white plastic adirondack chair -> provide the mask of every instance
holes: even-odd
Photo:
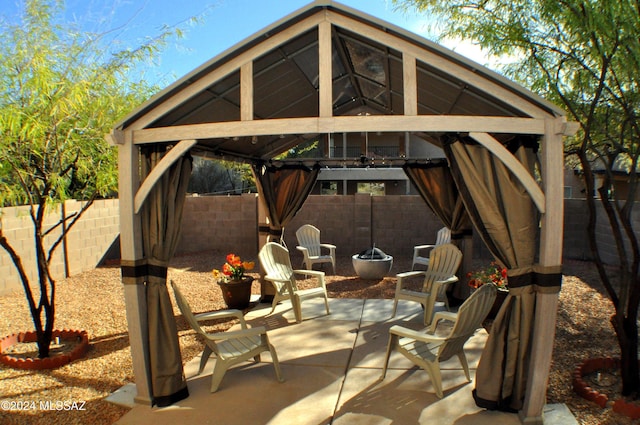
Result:
[[[201,359],[198,374],[202,372],[211,354],[215,354],[216,360],[212,375],[211,392],[216,392],[227,370],[234,365],[253,358],[256,362],[260,362],[260,353],[266,351],[270,352],[278,381],[283,382],[281,371],[275,348],[270,344],[265,328],[261,326],[248,328],[241,310],[224,310],[198,314],[194,315],[186,300],[175,283],[171,281],[177,304],[182,314],[194,331],[204,337],[205,345]],[[240,322],[241,330],[216,333],[206,333],[198,323],[206,320],[236,317]]]
[[[274,311],[277,304],[281,301],[289,299],[291,301],[297,323],[302,322],[302,312],[301,305],[302,301],[312,298],[323,297],[327,314],[330,314],[328,299],[324,277],[324,272],[311,270],[293,270],[290,261],[289,251],[281,245],[273,242],[269,242],[263,246],[259,253],[259,259],[263,269],[266,274],[265,279],[273,284],[276,292],[272,304],[272,308],[270,314]],[[312,288],[304,289],[298,289],[295,274],[304,275],[309,275],[315,278],[317,282],[317,286]]]
[[[442,382],[439,363],[447,360],[456,355],[462,366],[468,381],[471,381],[468,363],[465,355],[463,346],[481,324],[490,310],[496,297],[496,288],[494,284],[485,284],[477,290],[460,306],[457,315],[450,315],[441,318],[455,321],[453,327],[448,335],[444,336],[428,335],[425,330],[417,331],[397,325],[390,328],[390,336],[381,379],[385,378],[391,351],[396,350],[427,372],[434,385],[436,394],[439,398],[443,398]]]
[[[437,238],[435,244],[430,244],[414,246],[414,249],[412,265],[412,270],[415,270],[415,265],[420,264],[428,267],[429,260],[428,253],[431,251],[426,251],[432,249],[437,246],[451,242],[451,230],[446,227],[442,227],[437,233]]]
[[[301,226],[296,232],[296,235],[298,243],[297,249],[303,253],[303,265],[306,269],[311,270],[314,264],[321,263],[331,263],[334,275],[335,273],[335,254],[336,246],[331,244],[321,243],[320,238],[320,230],[314,226],[309,224]]]
[[[455,275],[462,260],[462,253],[454,244],[445,244],[435,247],[431,252],[427,271],[413,271],[396,274],[397,283],[394,301],[392,317],[395,317],[398,303],[400,299],[418,302],[424,306],[424,322],[426,326],[431,322],[435,303],[437,299],[442,299],[448,311],[449,309],[448,301],[446,295],[446,289],[450,284],[458,281],[458,277]],[[405,281],[409,278],[420,275],[424,276],[422,291],[418,291],[410,290],[404,287]]]

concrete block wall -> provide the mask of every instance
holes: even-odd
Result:
[[[436,232],[443,225],[430,210],[419,196],[371,196],[366,193],[346,196],[331,196],[311,195],[300,211],[292,220],[285,231],[285,242],[289,248],[294,264],[302,260],[302,255],[297,253],[295,231],[303,224],[312,224],[320,229],[322,242],[331,243],[337,246],[337,255],[342,256],[350,256],[371,247],[373,243],[389,255],[412,255],[414,244],[435,242]]]
[[[291,253],[293,265],[301,264],[302,256],[296,249],[295,231],[303,224],[310,223],[321,229],[322,241],[335,244],[339,256],[350,256],[370,247],[373,243],[387,253],[394,256],[410,256],[414,245],[432,242],[442,224],[418,195],[401,195],[373,196],[366,194],[343,196],[310,195],[302,208],[285,229],[284,236]],[[258,198],[256,194],[244,194],[239,196],[191,197],[186,199],[181,237],[176,254],[213,250],[223,253],[233,252],[249,260],[257,260],[258,244]],[[67,267],[71,275],[94,268],[113,244],[119,233],[118,200],[101,200],[95,202],[67,237]],[[4,234],[20,254],[31,279],[36,278],[33,232],[28,207],[2,208],[1,224]],[[564,257],[586,260],[591,259],[586,233],[586,209],[584,200],[572,199],[565,201]],[[0,249],[0,294],[13,290],[22,290],[19,277],[7,253]],[[618,260],[613,239],[601,209],[597,232],[604,259],[611,264],[617,264]],[[65,265],[62,246],[54,257],[52,269],[55,279],[65,277]],[[478,238],[474,238],[474,257],[485,258],[489,253]],[[81,203],[69,200],[65,205],[67,215],[79,210]],[[50,227],[60,219],[61,211],[58,207],[46,219]],[[634,228],[640,230],[640,210],[634,212]],[[47,239],[48,244],[52,243],[60,233],[53,232]]]
[[[248,257],[256,258],[258,250],[257,223],[258,198],[256,194],[245,194],[237,196],[188,197],[185,204],[182,231],[176,254],[196,252],[210,250],[226,253],[235,253],[243,258]]]
[[[95,268],[119,235],[119,203],[117,199],[110,200],[98,200],[84,213],[79,222],[75,224],[67,236],[65,245],[59,245],[52,259],[51,271],[54,279],[64,278],[68,269],[70,275]],[[4,235],[20,256],[32,285],[37,283],[36,257],[34,243],[34,230],[28,206],[3,208],[0,220]],[[0,294],[15,290],[22,290],[22,283],[9,255],[2,249],[0,253]],[[45,230],[59,222],[62,216],[62,205],[51,209],[45,220]],[[74,200],[65,202],[64,208],[67,216],[79,211],[83,203]],[[60,236],[62,227],[58,226],[45,239],[45,247],[50,247]],[[66,261],[64,253],[65,247],[67,252]]]
[[[355,223],[358,219],[356,204],[354,196],[348,196],[332,195],[328,196],[316,195],[311,195],[298,213],[291,221],[285,230],[284,235],[285,242],[291,253],[301,260],[303,256],[296,251],[297,240],[294,232],[303,224],[311,224],[321,229],[321,241],[325,243],[331,243],[337,246],[337,255],[342,256],[346,255],[354,250],[355,242],[354,242],[357,232]],[[296,260],[293,265],[298,264]]]
[[[565,258],[585,260],[592,260],[593,258],[588,240],[587,231],[588,220],[586,202],[585,200],[571,199],[565,200],[564,241],[564,249],[563,254]],[[619,264],[619,257],[616,244],[612,232],[610,225],[603,208],[598,201],[596,204],[597,213],[596,230],[596,235],[600,256],[606,264],[615,265]],[[632,213],[632,227],[634,230],[636,238],[640,238],[640,210],[636,207]],[[630,245],[626,239],[625,243],[626,251],[631,255]]]
[[[585,199],[580,200],[576,199],[565,199],[564,232],[563,257],[582,260],[587,260],[592,258],[586,231],[588,219]]]
[[[414,245],[435,243],[437,231],[444,225],[419,196],[412,196],[402,195],[400,196],[384,196],[372,197],[373,204],[372,213],[372,241],[387,254],[394,256],[412,256]]]
[[[600,204],[597,204],[598,211],[596,225],[596,237],[599,242],[599,250],[601,257],[605,263],[615,265],[619,264],[619,257],[616,243],[612,234],[612,230],[603,208]],[[640,238],[640,211],[637,204],[636,207],[632,212],[631,222],[636,238]],[[633,259],[629,241],[625,236],[624,243],[626,252],[629,260]],[[625,235],[625,231],[621,227],[620,231]]]

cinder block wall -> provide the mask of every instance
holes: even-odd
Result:
[[[311,195],[285,231],[285,241],[296,262],[302,260],[302,255],[297,253],[295,231],[303,224],[312,224],[320,229],[322,242],[331,243],[337,246],[337,256],[349,256],[360,252],[374,245],[388,254],[394,256],[412,256],[413,246],[419,243],[428,243],[435,240],[437,230],[442,227],[442,223],[430,210],[419,196],[396,195],[386,196],[371,196],[367,194],[357,194],[352,196],[329,196]]]
[[[236,196],[188,197],[186,201],[183,216],[182,231],[176,254],[196,252],[210,250],[228,253],[232,252],[243,257],[250,257],[255,258],[258,251],[257,223],[258,199],[257,194],[244,194]]]
[[[587,260],[592,258],[586,231],[588,220],[585,200],[573,199],[565,199],[564,232],[563,257],[582,260]]]
[[[374,244],[392,256],[410,256],[414,245],[435,240],[436,231],[443,226],[418,195],[404,195],[372,196],[364,194],[343,196],[311,195],[285,230],[285,241],[291,252],[293,264],[300,264],[302,257],[296,249],[295,231],[303,224],[310,223],[321,229],[322,241],[335,244],[339,256],[351,256]],[[184,211],[182,235],[176,254],[212,250],[224,253],[233,252],[247,259],[257,260],[258,244],[258,198],[256,194],[244,194],[240,196],[187,197]],[[74,274],[94,268],[113,244],[119,233],[119,221],[118,200],[101,200],[95,202],[69,234],[66,242],[69,274]],[[20,254],[31,279],[36,279],[33,233],[28,207],[2,208],[1,224],[4,234]],[[589,260],[591,256],[586,235],[586,218],[585,200],[567,199],[565,205],[564,257]],[[0,294],[12,290],[21,290],[21,283],[9,256],[4,250],[0,250]],[[618,260],[612,236],[603,213],[600,209],[598,233],[604,259],[611,264],[617,264]],[[53,274],[56,279],[65,277],[65,265],[62,246],[54,258]],[[474,256],[483,258],[489,254],[478,239],[474,243]],[[59,206],[47,218],[47,225],[51,226],[60,220],[61,211]],[[81,203],[69,200],[65,205],[67,215],[79,210]],[[634,212],[634,228],[640,229],[640,210]],[[47,239],[48,245],[58,238],[60,232],[53,232]]]
[[[434,240],[437,231],[442,225],[419,196],[374,196],[359,194],[352,196],[333,196],[311,195],[298,213],[285,229],[284,238],[292,256],[302,258],[295,248],[297,244],[295,231],[304,224],[313,224],[321,230],[322,241],[335,244],[339,256],[352,255],[370,247],[373,243],[391,255],[412,255],[413,245]],[[256,259],[259,248],[257,233],[258,199],[255,194],[245,194],[241,196],[215,197],[193,197],[186,200],[181,238],[176,254],[212,250],[224,253],[233,252],[249,259]]]
[[[75,224],[67,236],[65,244],[59,246],[53,258],[51,270],[54,279],[65,278],[65,268],[71,275],[95,268],[119,235],[119,204],[117,199],[110,200],[98,200],[84,213],[79,222]],[[37,276],[34,241],[34,230],[27,206],[2,208],[1,224],[4,235],[20,256],[32,284],[37,283]],[[0,253],[0,293],[23,289],[17,271],[13,264],[9,255],[2,249]],[[62,216],[62,207],[60,204],[49,213],[45,220],[45,229],[57,224]],[[64,207],[67,217],[80,210],[82,203],[72,200],[65,203]],[[49,248],[60,236],[62,227],[57,227],[45,240],[45,246]],[[65,248],[67,253],[65,266]]]

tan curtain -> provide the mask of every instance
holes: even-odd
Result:
[[[147,265],[146,291],[148,314],[149,340],[149,357],[152,403],[159,406],[167,406],[189,396],[183,370],[177,331],[173,310],[166,283],[168,264],[175,251],[178,242],[185,196],[192,166],[192,160],[189,155],[177,160],[164,174],[151,191],[143,206],[142,213],[142,226],[144,253]],[[162,146],[143,149],[142,177],[146,177],[167,152]]]
[[[269,237],[277,237],[280,243],[283,243],[283,233],[286,226],[304,204],[316,181],[319,171],[318,165],[311,168],[301,165],[283,165],[279,167],[263,164],[253,164],[252,168],[256,181],[260,197],[264,200],[269,218]]]
[[[512,173],[484,147],[471,140],[456,137],[444,146],[454,178],[470,218],[489,250],[508,270],[509,294],[495,320],[478,366],[474,396],[477,405],[484,408],[516,411],[522,408],[525,394],[529,355],[532,341],[536,292],[559,290],[561,275],[556,268],[550,272],[541,270],[535,263],[535,255],[537,251],[538,213],[529,195]],[[506,146],[533,176],[537,141],[527,137],[510,141]]]
[[[424,163],[408,163],[403,166],[403,170],[426,203],[434,213],[452,233],[452,242],[460,248],[466,255],[470,255],[473,250],[464,248],[465,243],[471,244],[471,223],[450,171],[448,163],[444,161]],[[469,293],[468,285],[465,279],[461,279],[452,286],[451,295],[459,300],[465,299]],[[460,274],[464,275],[467,271],[463,266]]]
[[[434,213],[443,223],[447,227],[452,231],[452,239],[459,239],[463,233],[471,231],[471,224],[448,166],[447,162],[438,162],[425,164],[415,163],[409,163],[402,166],[405,173],[416,188],[423,199]]]

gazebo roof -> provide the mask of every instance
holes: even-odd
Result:
[[[335,2],[317,1],[304,7],[221,53],[156,95],[114,127],[115,132],[133,130],[133,143],[173,142],[186,139],[197,139],[192,153],[213,157],[229,157],[250,160],[267,160],[322,133],[358,131],[410,131],[432,141],[431,136],[440,132],[474,130],[449,123],[432,126],[442,116],[457,117],[462,123],[466,117],[519,118],[563,117],[562,110],[533,93],[492,71],[452,51],[403,29]],[[321,103],[321,70],[330,69],[329,112]],[[329,47],[323,46],[322,24],[327,22]],[[420,117],[433,119],[389,121],[388,117]],[[339,117],[377,116],[367,121],[339,119]],[[330,61],[319,54],[321,48],[330,53]],[[495,120],[495,130],[500,130],[503,122]],[[524,128],[523,132],[540,134],[541,130],[531,131]],[[407,100],[405,94],[410,92],[414,98]],[[491,130],[481,126],[480,131]]]

